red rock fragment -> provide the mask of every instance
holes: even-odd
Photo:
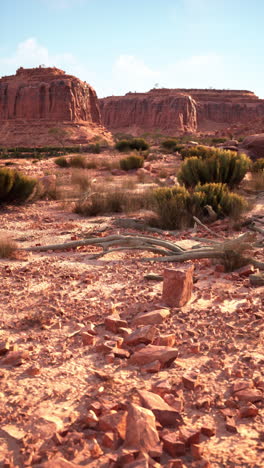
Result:
[[[22,364],[24,360],[28,359],[29,355],[29,352],[27,351],[9,351],[9,352],[6,357],[5,357],[0,361],[1,365],[16,366],[18,366]]]
[[[116,432],[123,441],[125,439],[126,431],[127,411],[122,411],[116,412],[116,411],[109,414],[101,416],[99,420],[98,426],[100,430],[105,431],[112,431]]]
[[[114,350],[112,351],[115,357],[118,357],[122,359],[127,359],[131,356],[130,355],[129,351],[125,350],[126,349],[121,349],[116,347],[116,348],[112,349]]]
[[[184,426],[181,426],[179,430],[179,435],[180,439],[184,441],[186,445],[186,447],[188,447],[192,444],[199,444],[200,442],[200,430],[191,429]]]
[[[175,269],[165,269],[164,274],[162,299],[165,303],[167,305],[171,307],[181,307],[188,303],[191,297],[193,288],[193,278],[194,264],[187,264]]]
[[[109,431],[104,433],[102,441],[102,445],[110,449],[115,450],[117,449],[118,445],[118,439],[117,434]]]
[[[102,406],[100,402],[96,401],[90,404],[90,409],[94,411],[94,412],[98,417],[101,414],[102,410]]]
[[[3,355],[7,354],[10,348],[10,343],[7,341],[2,341],[4,342],[0,342],[0,356],[4,356]]]
[[[200,446],[196,444],[192,444],[191,447],[191,453],[192,457],[196,460],[201,460],[202,458],[202,450],[201,446]]]
[[[162,308],[164,309],[159,309],[143,314],[142,314],[135,318],[132,322],[134,326],[141,325],[152,325],[159,324],[163,323],[166,318],[170,316],[170,310],[168,309]]]
[[[99,458],[103,453],[103,451],[100,446],[98,442],[95,438],[92,438],[89,444],[90,454],[92,458]]]
[[[179,398],[177,398],[172,394],[165,394],[163,398],[164,398],[164,402],[165,400],[169,405],[173,407],[178,411],[180,412],[183,411],[183,400]]]
[[[170,433],[161,437],[164,445],[164,449],[167,453],[173,457],[178,456],[185,455],[186,451],[186,447],[184,442],[179,439],[179,435],[176,433]]]
[[[208,437],[211,437],[215,435],[216,434],[216,430],[215,427],[211,426],[205,426],[201,427],[201,433]]]
[[[125,320],[119,319],[121,318],[117,315],[112,315],[105,318],[105,325],[106,329],[114,333],[118,333],[119,329],[122,327],[127,327],[127,323]]]
[[[148,345],[136,352],[130,357],[129,362],[133,365],[145,365],[157,360],[160,362],[162,367],[168,366],[175,360],[178,355],[178,350],[174,348],[158,346]]]
[[[226,426],[225,426],[227,431],[229,432],[236,433],[238,432],[237,429],[235,422],[236,421],[232,418],[227,418],[226,422]]]
[[[239,380],[232,384],[231,391],[232,393],[236,393],[237,392],[248,388],[252,388],[252,382],[249,381]]]
[[[161,368],[161,364],[160,361],[156,360],[148,364],[143,365],[141,368],[141,373],[154,373],[159,372]]]
[[[40,367],[36,365],[32,365],[32,366],[28,368],[25,372],[30,376],[35,376],[40,374]]]
[[[150,409],[154,414],[158,422],[163,426],[177,426],[183,422],[182,418],[180,414],[176,409],[169,405],[158,395],[152,392],[144,390],[138,390],[138,393],[143,403],[144,407]]]
[[[95,336],[87,332],[82,332],[81,335],[82,342],[84,346],[89,345],[93,346],[95,343]]]
[[[128,346],[137,345],[141,343],[145,344],[149,344],[152,343],[155,337],[158,332],[158,330],[155,326],[151,325],[147,325],[147,326],[139,328],[124,338],[124,343],[128,345]]]
[[[259,411],[257,407],[254,405],[250,403],[249,404],[241,407],[239,411],[239,416],[242,418],[246,418],[253,417],[257,416]]]
[[[167,393],[171,393],[171,385],[166,378],[163,380],[159,380],[152,384],[151,390],[162,397]]]
[[[87,414],[82,418],[82,422],[84,422],[86,426],[88,426],[90,428],[95,428],[97,426],[98,422],[99,421],[97,416],[93,410],[89,410]]]
[[[254,269],[253,265],[246,265],[242,267],[234,271],[236,272],[233,273],[238,273],[240,277],[241,276],[245,276],[246,277],[254,273],[255,270]]]
[[[173,347],[176,339],[175,334],[169,334],[167,335],[159,335],[155,340],[153,344],[162,346],[166,346]]]
[[[127,423],[124,447],[144,451],[153,455],[159,456],[162,452],[162,448],[160,444],[159,436],[157,431],[155,421],[155,417],[152,411],[148,409],[139,406],[133,403],[131,403],[128,408]]]
[[[183,384],[186,389],[193,390],[197,387],[198,383],[198,376],[194,374],[192,374],[190,375],[186,374],[182,376],[182,380]]]
[[[235,393],[235,397],[240,401],[248,402],[252,402],[252,403],[263,400],[263,394],[260,390],[256,389],[244,389],[246,390],[242,390]]]
[[[36,465],[33,466],[36,468],[76,468],[80,466],[78,463],[78,465],[74,463],[68,461],[61,457],[55,457],[57,458],[50,459],[50,460],[40,464]]]

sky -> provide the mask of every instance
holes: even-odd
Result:
[[[92,85],[100,97],[115,95],[122,95],[130,91],[144,92],[155,87],[166,88],[198,88],[241,89],[254,91],[259,97],[264,98],[264,34],[263,30],[264,0],[47,0],[0,0],[1,21],[0,34],[0,76],[15,74],[17,68],[21,66],[27,68],[41,65],[58,67]]]

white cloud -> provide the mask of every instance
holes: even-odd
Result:
[[[0,76],[11,74],[14,74],[17,68],[22,67],[27,68],[36,67],[40,65],[51,66],[56,66],[57,68],[61,68],[66,71],[66,73],[73,74],[85,80],[90,72],[77,61],[73,54],[66,52],[62,54],[51,54],[46,47],[38,43],[37,38],[29,38],[18,44],[17,48],[11,56],[7,57],[0,57]]]

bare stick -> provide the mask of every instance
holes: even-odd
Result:
[[[219,237],[223,239],[224,237],[220,235],[219,234],[214,232],[201,222],[197,217],[193,216],[193,218],[196,222],[197,223],[201,226],[207,231],[213,235],[217,237]]]

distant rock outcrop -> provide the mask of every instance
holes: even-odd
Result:
[[[62,128],[66,131],[65,144],[86,143],[97,134],[107,139],[111,136],[102,126],[99,107],[96,93],[92,87],[73,76],[65,74],[65,72],[56,68],[45,68],[41,67],[29,69],[21,68],[17,70],[16,75],[1,77],[0,82],[0,144],[7,146],[39,146],[51,144],[55,146],[56,142],[48,130],[55,127]]]
[[[149,93],[129,93],[124,96],[118,97],[109,97],[99,100],[103,123],[109,129],[116,131],[128,131],[136,134],[144,131],[149,131],[158,130],[166,132],[196,132],[197,128],[197,115],[196,104],[192,98],[186,94],[182,93],[176,93],[173,95],[162,94],[150,91]]]
[[[253,92],[242,90],[188,89],[153,89],[146,93],[128,93],[124,96],[99,99],[103,123],[109,129],[115,131],[126,131],[137,133],[145,131],[155,131],[159,130],[165,133],[174,134],[185,132],[215,132],[224,130],[233,125],[249,122],[264,116],[264,100],[259,99]]]

